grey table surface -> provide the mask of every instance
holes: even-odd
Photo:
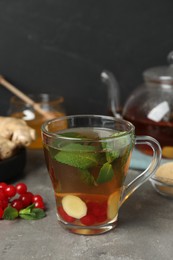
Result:
[[[30,221],[19,219],[12,221],[0,220],[0,260],[26,260],[30,259],[37,260],[67,260],[80,259],[84,260],[90,259],[111,260],[115,259],[120,260],[148,260],[152,259],[163,260],[173,259],[173,200],[164,197],[156,193],[148,181],[134,193],[123,205],[120,209],[118,226],[113,230],[105,234],[94,236],[85,236],[72,234],[63,229],[57,222],[54,196],[48,173],[46,168],[42,151],[28,151],[28,157],[24,175],[15,182],[23,181],[28,185],[28,189],[32,192],[41,194],[45,200],[47,208],[47,216],[40,220]],[[130,170],[129,173],[134,177],[138,172]]]

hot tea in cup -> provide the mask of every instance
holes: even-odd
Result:
[[[78,116],[69,116],[47,121],[42,127],[42,137],[46,164],[49,172],[53,187],[56,201],[58,219],[65,228],[74,233],[81,234],[96,234],[103,233],[112,229],[116,226],[117,222],[119,209],[122,204],[134,190],[142,184],[152,175],[159,164],[161,156],[160,147],[157,141],[150,137],[135,137],[134,127],[130,122],[112,117],[89,115],[80,115]],[[149,167],[141,175],[126,186],[124,184],[128,170],[134,145],[147,143],[153,150],[153,160]]]

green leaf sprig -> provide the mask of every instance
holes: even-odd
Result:
[[[54,155],[54,159],[59,162],[65,164],[75,167],[79,169],[81,173],[81,179],[86,183],[90,185],[95,185],[111,181],[114,175],[114,171],[112,165],[114,160],[120,157],[120,148],[127,145],[127,137],[122,137],[119,141],[115,143],[111,141],[109,142],[102,142],[101,145],[104,152],[105,150],[105,156],[102,154],[97,152],[97,148],[91,144],[87,145],[76,143],[69,143],[64,145],[59,152]],[[89,169],[97,166],[101,164],[103,164],[98,175],[96,181],[93,176],[90,172]],[[63,136],[71,137],[75,137],[85,139],[82,135],[72,132],[74,133],[64,133]],[[125,133],[126,132],[117,132],[112,135],[112,137],[116,137]],[[126,162],[126,155],[124,159]],[[115,144],[116,146],[117,149],[115,149]]]
[[[114,174],[114,172],[112,166],[109,162],[107,162],[101,167],[97,180],[95,181],[99,184],[104,183],[109,181],[113,178]]]
[[[99,156],[98,153],[94,152],[96,151],[96,148],[94,146],[84,145],[75,143],[72,143],[65,145],[62,150],[55,155],[55,159],[59,162],[62,163],[85,170],[89,168],[93,167],[97,165],[99,160]]]
[[[35,205],[33,204],[24,209],[21,209],[19,212],[14,208],[10,206],[9,206],[4,210],[3,219],[8,220],[13,220],[19,217],[24,219],[27,220],[37,220],[45,217],[46,215],[45,211],[39,208],[35,208]]]
[[[8,220],[12,220],[16,219],[19,215],[18,211],[14,208],[10,206],[9,206],[4,210],[3,219]]]

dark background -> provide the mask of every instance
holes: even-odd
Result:
[[[26,93],[51,92],[56,93],[65,97],[65,107],[68,114],[81,113],[105,113],[107,108],[107,94],[106,87],[100,82],[100,73],[105,69],[109,70],[114,73],[120,85],[121,103],[123,105],[130,93],[143,81],[142,77],[142,73],[146,68],[154,66],[163,65],[167,63],[166,57],[169,52],[173,50],[173,0],[159,0],[155,1],[149,0],[98,0],[89,0],[85,1],[81,0],[75,0],[71,1],[63,0],[0,0],[0,73],[10,82]],[[3,115],[7,113],[11,93],[2,87],[0,87],[0,114]]]

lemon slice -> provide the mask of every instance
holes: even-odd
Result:
[[[115,218],[118,213],[119,206],[120,196],[120,192],[119,190],[115,192],[110,195],[108,201],[107,216],[109,220],[110,218],[110,220],[114,218]]]
[[[77,219],[79,219],[83,217],[87,214],[87,207],[84,201],[83,201],[78,197],[74,195],[66,195],[62,200],[62,206],[64,210],[68,215]]]

